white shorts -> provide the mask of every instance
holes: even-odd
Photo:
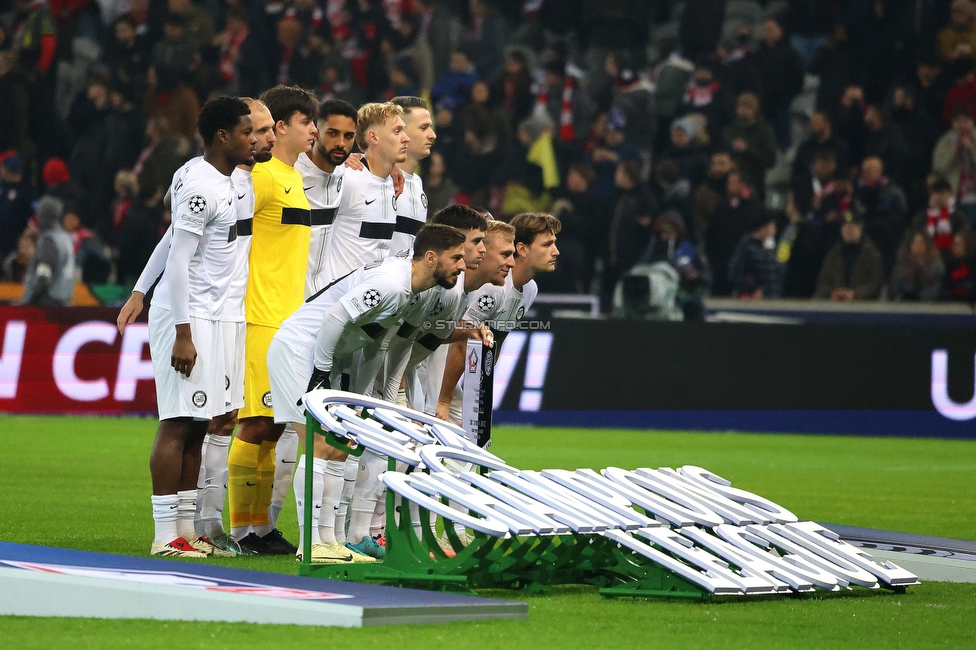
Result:
[[[190,317],[191,337],[197,353],[196,361],[189,378],[178,372],[171,365],[172,350],[176,337],[175,328],[171,311],[151,305],[149,312],[149,328],[150,350],[153,364],[159,419],[190,418],[197,420],[207,420],[225,413],[225,380],[223,345],[219,321]]]
[[[267,364],[274,418],[275,423],[285,423],[294,422],[302,424],[305,422],[304,407],[296,405],[305,393],[314,368],[314,361],[311,354],[300,355],[291,347],[275,336],[269,345],[267,359]]]
[[[244,369],[245,347],[245,332],[246,326],[244,322],[221,321],[221,327],[225,375],[224,381],[225,389],[225,407],[227,412],[244,407]]]

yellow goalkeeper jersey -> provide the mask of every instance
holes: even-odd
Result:
[[[248,323],[276,328],[302,304],[310,241],[310,207],[305,194],[300,173],[273,156],[269,162],[256,164],[251,174],[254,196],[253,232],[249,257],[249,273],[245,301],[245,315]]]

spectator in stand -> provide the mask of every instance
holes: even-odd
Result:
[[[225,85],[224,90],[227,94],[256,97],[265,89],[271,85],[271,76],[258,34],[251,30],[251,21],[246,11],[239,7],[230,7],[226,13],[224,29],[214,38],[214,45],[219,48],[219,72]]]
[[[671,146],[663,151],[661,157],[672,159],[679,164],[679,177],[687,179],[693,188],[704,180],[708,166],[708,157],[695,139],[695,129],[690,119],[678,119],[671,124]]]
[[[526,52],[519,48],[513,48],[507,53],[503,73],[493,82],[491,95],[500,99],[501,103],[508,117],[510,128],[514,130],[518,123],[530,116],[535,98],[531,91],[532,85],[532,73],[530,69]]]
[[[656,89],[654,95],[654,109],[657,116],[657,123],[655,141],[655,149],[666,147],[670,134],[670,126],[674,118],[683,112],[683,100],[686,89],[691,80],[695,70],[694,63],[685,57],[681,51],[676,49],[669,54],[667,58],[657,65],[652,72],[652,78],[656,84]]]
[[[744,93],[736,100],[735,121],[724,129],[723,134],[724,146],[730,149],[740,172],[747,180],[750,186],[755,188],[760,197],[765,193],[765,172],[775,164],[777,153],[773,132],[760,113],[759,98],[753,93]]]
[[[787,0],[784,14],[784,26],[790,35],[790,43],[808,67],[812,63],[818,50],[826,43],[827,36],[833,28],[834,19],[831,5],[817,0]]]
[[[143,94],[145,87],[145,78],[150,62],[150,49],[147,44],[146,38],[139,36],[135,22],[131,16],[124,14],[113,23],[111,35],[102,53],[102,58],[110,78],[124,84],[133,84],[139,96]]]
[[[735,168],[731,155],[726,151],[716,151],[711,155],[708,173],[706,179],[695,188],[692,201],[692,218],[697,231],[701,236],[706,233],[712,217],[725,198],[727,191],[727,177]]]
[[[488,83],[478,79],[471,87],[468,102],[460,112],[461,127],[466,131],[482,128],[497,139],[504,156],[508,155],[512,138],[507,117],[503,109],[495,103]]]
[[[803,88],[804,76],[803,60],[784,37],[784,31],[778,19],[770,17],[763,24],[763,42],[756,54],[756,63],[763,92],[763,113],[773,129],[780,148],[788,149],[791,143],[790,128],[790,104]]]
[[[945,62],[952,62],[962,57],[971,57],[976,56],[976,12],[972,3],[968,0],[952,0],[950,14],[950,23],[941,29],[937,35],[937,44],[939,54]]]
[[[6,282],[23,283],[28,268],[35,252],[38,236],[34,229],[26,228],[20,236],[15,250],[7,255],[3,260],[2,267],[2,281]]]
[[[434,150],[428,159],[426,173],[423,178],[423,188],[428,200],[428,214],[433,214],[443,208],[456,202],[456,198],[460,190],[447,173],[447,167],[443,156],[440,151]],[[442,133],[440,123],[438,125],[438,134]]]
[[[65,205],[65,209],[75,212],[85,224],[93,224],[95,220],[90,203],[87,189],[76,180],[72,178],[66,164],[61,158],[53,157],[45,162],[42,169],[42,179],[46,189],[45,194],[59,199]]]
[[[615,183],[619,193],[610,227],[608,265],[604,272],[603,287],[603,295],[608,298],[612,296],[617,280],[637,263],[650,240],[653,221],[658,212],[658,208],[647,186],[641,181],[641,164],[635,160],[624,160],[617,165],[615,176]]]
[[[14,150],[24,152],[31,150],[33,146],[30,133],[30,82],[26,74],[18,65],[16,53],[9,49],[0,49],[0,96],[3,100],[0,104],[0,124],[5,125],[0,131],[0,151]]]
[[[924,205],[926,198],[925,178],[928,174],[933,150],[941,130],[936,117],[918,108],[916,104],[914,91],[909,85],[898,85],[893,88],[891,96],[890,118],[892,125],[898,128],[904,138],[907,149],[906,158],[903,162],[905,180],[903,184],[909,204],[914,207]]]
[[[885,175],[885,165],[879,157],[869,157],[864,159],[854,196],[860,218],[864,223],[865,232],[880,251],[883,257],[885,275],[889,273],[894,261],[896,249],[908,224],[908,209],[904,193],[899,186]]]
[[[636,71],[631,62],[631,57],[625,51],[608,54],[604,61],[604,72],[611,78],[610,99],[610,106],[619,109],[623,114],[627,123],[627,138],[643,151],[650,152],[654,141],[655,127],[653,97],[654,87]]]
[[[544,120],[531,118],[520,125],[517,136],[519,145],[514,148],[506,166],[509,172],[509,177],[500,209],[506,220],[524,212],[547,212],[551,200],[550,191],[558,187],[560,182],[553,143],[552,126]],[[486,202],[475,199],[476,204]],[[482,167],[478,173],[485,175]]]
[[[611,202],[615,201],[615,182],[617,166],[620,162],[627,160],[641,161],[641,155],[639,149],[634,145],[626,140],[625,131],[626,124],[625,119],[620,111],[612,111],[606,117],[599,144],[590,151],[589,162],[596,174],[596,180],[594,184],[594,191],[600,201]]]
[[[186,74],[171,66],[161,66],[151,69],[147,78],[148,88],[145,110],[150,117],[162,116],[166,118],[168,127],[173,133],[182,136],[188,142],[195,142],[197,137],[197,118],[200,108],[199,98],[188,82]]]
[[[729,122],[729,116],[732,111],[730,95],[716,74],[716,68],[721,65],[708,56],[701,56],[696,63],[694,71],[682,98],[682,105],[679,111],[679,115],[701,114],[705,119],[710,142],[719,142],[724,128]]]
[[[815,153],[813,161],[809,168],[802,173],[795,174],[791,181],[791,188],[797,209],[803,216],[808,215],[820,207],[822,200],[834,190],[833,181],[837,174],[838,169],[836,152],[831,148],[825,147],[820,149]]]
[[[469,0],[469,19],[463,39],[464,45],[481,78],[490,80],[494,79],[502,72],[504,64],[504,50],[507,30],[505,20],[489,0]]]
[[[749,233],[761,214],[762,208],[747,180],[737,169],[728,173],[725,198],[712,216],[705,234],[705,250],[714,276],[711,288],[712,295],[726,297],[732,294],[732,287],[728,275],[729,265],[736,245],[743,236]]]
[[[914,76],[907,84],[914,95],[916,106],[933,118],[938,120],[942,118],[945,97],[949,89],[949,85],[943,73],[940,59],[934,54],[923,53],[918,58],[914,71]]]
[[[909,231],[899,249],[890,284],[889,299],[896,301],[910,301],[933,302],[937,299],[942,286],[945,266],[940,254],[933,241],[924,231]]]
[[[751,26],[742,25],[733,40],[723,47],[729,53],[724,57],[725,67],[724,76],[727,82],[729,92],[733,97],[745,92],[752,92],[762,96],[762,85],[754,46]]]
[[[863,153],[864,157],[878,157],[884,162],[886,171],[897,182],[902,185],[906,182],[907,160],[909,153],[907,142],[897,125],[892,123],[890,117],[884,109],[874,104],[868,104],[865,110],[864,121],[866,126]]]
[[[36,249],[24,278],[24,291],[22,297],[22,304],[40,306],[63,306],[69,304],[73,296],[74,278],[74,258],[71,238],[63,229],[60,222],[64,206],[59,200],[52,197],[43,197],[38,203],[36,209],[39,231]]]
[[[653,166],[653,173],[650,182],[651,191],[655,198],[660,210],[673,212],[681,217],[683,233],[693,242],[697,244],[702,240],[691,218],[692,208],[691,184],[689,180],[681,175],[680,166],[676,160],[666,157],[657,161]]]
[[[74,258],[74,267],[79,271],[82,282],[89,284],[103,284],[107,282],[111,269],[111,263],[103,245],[94,232],[84,227],[78,215],[72,211],[65,210],[61,220],[62,227],[71,239]]]
[[[783,280],[783,270],[776,258],[776,215],[770,212],[761,212],[751,226],[751,231],[740,239],[736,246],[729,263],[728,276],[732,289],[732,295],[740,299],[751,300],[780,297]]]
[[[946,263],[946,268],[941,295],[942,300],[963,301],[971,304],[976,303],[976,236],[972,231],[964,230],[954,235],[951,254]]]
[[[849,149],[851,164],[856,165],[858,161],[863,159],[863,151],[866,127],[864,121],[864,115],[866,107],[863,90],[860,85],[852,84],[845,88],[836,111],[834,121],[834,130],[840,140],[846,143]]]
[[[189,142],[181,137],[170,132],[168,120],[163,116],[157,116],[149,119],[146,127],[147,145],[142,151],[133,170],[139,180],[139,195],[150,206],[159,205],[164,195],[168,190],[175,172],[183,163],[191,157]]]
[[[712,52],[720,37],[725,14],[726,4],[725,0],[686,0],[679,24],[679,42],[683,51],[692,59]]]
[[[32,213],[33,191],[29,182],[25,179],[22,158],[15,152],[6,152],[0,164],[0,258],[6,257],[16,247],[19,236],[27,225]]]
[[[171,15],[177,15],[183,19],[184,27],[187,37],[198,49],[210,46],[213,42],[215,35],[214,25],[209,12],[203,7],[188,0],[167,0],[167,8]]]
[[[971,117],[976,106],[976,71],[974,71],[974,59],[969,56],[958,58],[950,64],[949,71],[954,84],[947,92],[943,101],[942,116],[944,122],[949,123],[959,107],[964,107],[969,110]]]
[[[57,65],[54,65],[58,43],[57,29],[48,3],[31,0],[14,0],[12,16],[5,17],[4,23],[9,26],[14,50],[17,54],[20,67],[29,79],[30,131],[37,159],[43,160],[59,151],[58,133],[51,126],[57,123],[58,117],[54,109]]]
[[[589,96],[577,77],[580,73],[575,67],[567,64],[564,58],[552,58],[543,65],[543,80],[533,110],[533,117],[541,117],[543,110],[551,122],[559,127],[554,133],[554,140],[562,146],[570,147],[578,140],[585,138],[592,122],[592,105]],[[564,124],[564,95],[569,92],[569,114]],[[621,115],[626,125],[626,117],[621,111]],[[549,56],[559,56],[556,52]]]
[[[855,212],[847,212],[843,217],[841,229],[841,240],[834,245],[827,254],[821,267],[815,297],[840,302],[851,302],[857,300],[877,300],[880,296],[885,276],[883,260],[879,250],[864,233],[864,223]]]
[[[704,308],[702,300],[707,293],[711,282],[711,273],[707,262],[698,245],[685,236],[684,223],[679,214],[665,209],[653,222],[651,239],[637,264],[653,264],[664,260],[677,268],[679,275],[679,286],[676,298],[676,305],[682,309],[685,321],[704,321]]]
[[[449,172],[464,194],[468,195],[471,205],[491,205],[491,197],[504,183],[506,177],[504,144],[498,134],[492,132],[488,125],[477,123],[468,128],[462,128],[462,139],[457,153],[449,167]],[[533,125],[525,126],[524,133],[530,133],[531,142],[535,142],[544,127]],[[528,147],[512,154],[512,159],[524,164]],[[524,131],[520,127],[520,135]]]
[[[154,44],[151,57],[152,65],[158,68],[165,66],[174,68],[179,73],[194,72],[200,65],[201,57],[198,45],[187,32],[185,17],[172,12],[167,14],[163,22],[162,38]]]
[[[607,221],[605,207],[597,200],[592,191],[595,174],[591,167],[582,163],[574,163],[567,171],[565,182],[551,194],[554,200],[549,212],[559,219],[562,226],[559,236],[560,263],[554,273],[545,276],[557,276],[555,283],[561,293],[588,293],[592,281],[594,260],[601,252],[596,242],[595,233],[608,230],[600,225]]]
[[[108,77],[99,72],[92,72],[88,77],[84,93],[78,93],[72,100],[65,122],[72,140],[72,153],[77,150],[87,153],[98,148],[99,144],[104,137],[104,123],[111,109],[110,96],[111,85]],[[81,169],[73,169],[76,176],[87,171],[86,178],[96,171],[86,160]]]
[[[441,75],[449,69],[452,53],[460,46],[464,29],[459,18],[450,4],[433,0],[417,0],[417,5],[420,18],[420,33],[430,45],[432,54],[435,77]]]
[[[449,69],[439,76],[431,89],[431,97],[435,104],[449,98],[453,103],[454,107],[459,108],[464,106],[472,86],[479,79],[465,50],[458,49],[451,53]]]
[[[966,216],[955,208],[955,201],[951,185],[943,177],[938,177],[929,184],[929,197],[927,207],[919,211],[912,220],[911,230],[917,232],[923,232],[932,239],[935,246],[946,260],[951,254],[954,236],[967,228]]]
[[[933,151],[932,160],[932,171],[946,179],[952,187],[957,208],[965,214],[970,225],[976,224],[976,133],[972,110],[965,106],[958,106],[953,114],[950,128],[939,138]]]
[[[851,166],[850,150],[846,143],[834,133],[831,119],[829,113],[823,110],[816,110],[809,119],[809,136],[797,148],[792,166],[791,176],[806,175],[814,161],[815,154],[819,151],[826,149],[834,150],[836,166],[843,173],[847,173]]]

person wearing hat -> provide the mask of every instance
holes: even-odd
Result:
[[[776,222],[774,213],[761,211],[752,222],[751,231],[740,239],[730,260],[728,274],[734,297],[748,300],[779,297],[782,287],[783,269],[776,259]]]
[[[74,262],[72,239],[60,224],[64,208],[63,202],[53,197],[42,197],[35,208],[40,232],[35,251],[24,279],[24,290],[21,301],[25,305],[52,306],[65,306],[72,300],[74,281]]]
[[[4,258],[16,248],[18,240],[32,214],[31,205],[34,197],[29,184],[25,181],[23,171],[23,163],[21,157],[14,152],[9,152],[0,163],[0,258]]]
[[[828,252],[822,264],[814,297],[842,302],[850,302],[856,300],[875,300],[879,298],[884,281],[884,267],[881,253],[875,244],[868,238],[864,236],[864,221],[859,213],[849,210],[843,215],[841,225],[841,239]]]

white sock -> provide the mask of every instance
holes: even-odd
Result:
[[[370,524],[370,535],[375,538],[385,535],[386,519],[386,491],[385,486],[378,498]]]
[[[222,521],[222,513],[225,501],[228,471],[227,462],[231,436],[224,436],[207,434],[204,441],[200,477],[198,481],[197,516],[196,533],[213,539],[225,534]]]
[[[318,527],[320,538],[323,543],[330,544],[337,542],[335,530],[336,514],[342,490],[344,469],[342,461],[328,460],[325,465],[323,479],[323,492],[322,505]]]
[[[194,525],[194,520],[196,512],[197,489],[187,490],[177,492],[178,503],[176,523],[177,536],[182,537],[188,541],[192,541],[196,539],[196,535]]]
[[[319,526],[324,486],[324,474],[327,460],[313,458],[312,493],[311,502],[314,506],[312,513],[311,544],[320,543]],[[302,548],[304,537],[305,480],[305,460],[304,456],[298,461],[293,483],[298,511],[299,540],[298,547]]]
[[[367,449],[360,458],[359,475],[356,482],[351,509],[350,523],[348,537],[354,543],[358,543],[365,537],[369,535],[371,522],[378,498],[382,492],[383,486],[379,476],[387,469],[387,457],[379,455]]]
[[[298,435],[292,424],[288,423],[275,448],[276,464],[271,504],[268,511],[269,521],[272,528],[277,528],[278,519],[294,475],[298,453],[299,440]]]
[[[179,499],[175,493],[166,495],[153,495],[151,498],[154,524],[154,543],[161,544],[167,544],[179,537],[177,530],[177,515]]]
[[[344,464],[344,481],[337,512],[335,528],[337,541],[344,544],[346,540],[347,520],[348,509],[353,496],[357,478],[359,473],[360,459],[355,457],[349,456]]]

